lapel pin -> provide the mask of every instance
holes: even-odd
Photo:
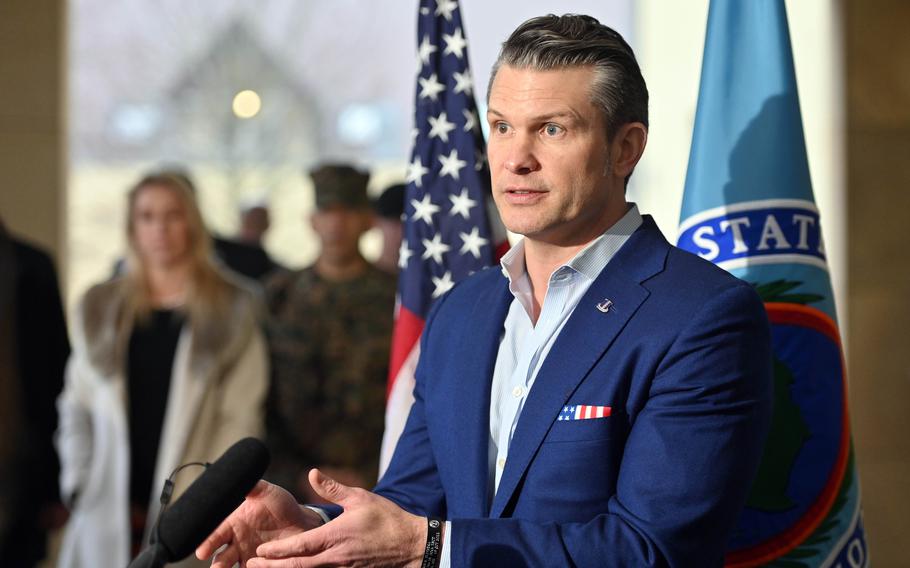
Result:
[[[608,313],[613,306],[613,302],[609,299],[605,299],[601,302],[596,305],[596,306],[599,311],[603,313]]]

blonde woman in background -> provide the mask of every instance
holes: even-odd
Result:
[[[124,567],[146,542],[158,511],[158,500],[164,480],[182,463],[213,461],[238,438],[261,435],[268,372],[265,342],[257,322],[258,303],[247,287],[220,270],[212,261],[211,245],[192,191],[178,176],[158,174],[143,178],[129,193],[127,229],[129,252],[124,275],[91,288],[80,301],[73,320],[73,352],[67,367],[65,387],[58,401],[60,424],[56,441],[61,460],[61,492],[73,510],[60,552],[60,567]],[[193,466],[177,474],[174,500],[202,471]]]

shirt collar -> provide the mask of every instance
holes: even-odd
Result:
[[[557,269],[554,273],[561,271],[565,267],[586,276],[589,280],[594,280],[606,266],[620,248],[642,223],[642,217],[635,203],[630,203],[629,208],[625,215],[602,234],[590,242],[569,261]],[[500,260],[501,270],[511,283],[515,283],[521,280],[526,274],[524,250],[524,237],[512,246],[506,254]]]

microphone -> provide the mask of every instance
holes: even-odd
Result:
[[[187,489],[175,503],[162,514],[157,529],[158,540],[133,560],[127,568],[161,568],[165,563],[181,560],[189,556],[222,521],[241,504],[265,472],[269,462],[268,450],[261,441],[249,436],[237,442],[203,472]]]

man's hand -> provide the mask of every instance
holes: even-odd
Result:
[[[312,566],[348,566],[352,567],[371,566],[419,567],[423,556],[427,531],[426,519],[406,512],[391,501],[363,489],[346,487],[315,469],[309,472],[310,484],[321,497],[344,508],[344,512],[331,522],[304,533],[291,533],[260,545],[256,551],[259,557],[246,563],[247,568],[302,568]]]
[[[317,466],[324,477],[328,477],[343,485],[350,487],[367,488],[372,487],[361,473],[354,469],[350,468],[323,466]],[[308,472],[302,471],[299,476],[298,483],[298,494],[302,496],[301,502],[314,505],[325,504],[326,502],[312,487],[309,481]]]
[[[243,503],[196,549],[196,556],[202,560],[209,558],[223,545],[228,545],[225,549],[217,554],[212,564],[212,568],[232,568],[237,562],[242,566],[248,566],[247,561],[256,556],[256,548],[263,543],[275,539],[279,539],[298,534],[322,524],[322,520],[317,513],[300,506],[289,492],[279,487],[260,480]]]

